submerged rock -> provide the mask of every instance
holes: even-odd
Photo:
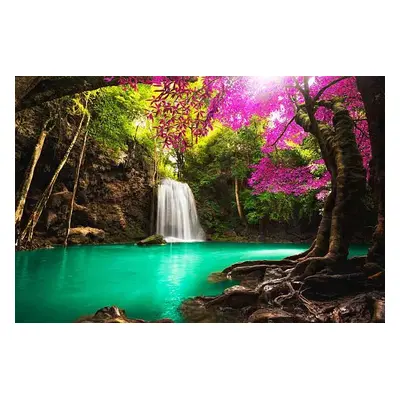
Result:
[[[144,323],[148,322],[161,323],[173,323],[174,321],[168,318],[164,318],[159,320],[151,321],[146,321],[142,319],[131,319],[126,316],[125,311],[116,306],[108,306],[102,308],[98,310],[95,314],[79,318],[76,322],[81,323]]]
[[[157,245],[166,244],[166,242],[163,236],[158,234],[156,234],[151,236],[150,236],[138,242],[137,245],[141,246],[144,245]]]
[[[209,275],[207,281],[211,283],[216,283],[228,281],[227,274],[220,272],[214,272]]]

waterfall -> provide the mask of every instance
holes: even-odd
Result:
[[[167,178],[162,180],[158,188],[157,228],[157,233],[163,235],[167,242],[184,241],[201,241],[205,240],[205,234],[198,219],[195,201],[193,194],[189,186],[185,183],[178,182],[171,179]]]

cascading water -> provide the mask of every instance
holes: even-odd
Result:
[[[167,242],[186,241],[205,241],[205,234],[198,219],[195,201],[193,194],[189,186],[185,183],[178,182],[171,179],[167,178],[162,180],[158,188],[158,202],[157,225],[157,233],[163,235]]]

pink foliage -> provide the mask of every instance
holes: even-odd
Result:
[[[268,118],[268,125],[264,133],[265,144],[262,150],[265,155],[257,165],[253,166],[253,171],[249,182],[255,193],[270,192],[283,192],[287,194],[300,195],[310,190],[320,190],[318,198],[323,199],[330,181],[330,176],[328,171],[318,178],[314,172],[317,166],[323,164],[323,160],[316,160],[311,165],[291,168],[271,162],[270,153],[276,150],[289,149],[301,144],[308,134],[293,120],[295,113],[295,103],[305,103],[301,90],[304,86],[302,77],[238,77],[210,76],[204,77],[201,87],[191,88],[189,77],[160,77],[142,78],[141,83],[149,83],[158,87],[157,94],[151,101],[152,111],[148,117],[153,120],[158,117],[157,135],[163,139],[166,146],[171,146],[184,151],[188,145],[186,135],[189,128],[194,137],[206,135],[211,128],[213,120],[218,120],[235,130],[249,124],[253,116]],[[364,165],[367,169],[371,154],[367,123],[365,119],[362,99],[357,89],[355,77],[345,78],[324,76],[312,77],[308,80],[310,95],[314,97],[318,95],[321,89],[326,88],[318,99],[327,100],[335,96],[343,97],[350,114],[355,122],[355,134],[363,159]],[[316,112],[316,118],[327,123],[332,123],[332,111],[320,106]],[[134,77],[119,77],[119,82],[126,87],[137,88],[138,80]],[[115,77],[106,77],[107,81]]]
[[[314,177],[312,165],[304,167],[290,168],[280,165],[273,164],[268,155],[275,150],[289,149],[297,144],[301,144],[308,134],[292,120],[295,114],[294,102],[305,103],[299,87],[302,77],[273,77],[263,81],[258,78],[248,77],[231,78],[231,84],[228,88],[219,112],[215,117],[235,130],[249,123],[253,115],[268,117],[269,123],[264,134],[266,143],[262,150],[266,156],[256,165],[249,181],[255,192],[260,193],[264,191],[277,192],[283,192],[287,194],[299,195],[313,189],[321,189],[326,188],[330,180],[328,171],[321,177]],[[367,123],[363,117],[363,105],[361,97],[357,89],[355,77],[350,77],[339,81],[326,89],[318,99],[326,100],[336,96],[343,97],[350,113],[355,122],[355,136],[363,158],[364,165],[367,169],[371,154]],[[320,90],[341,77],[314,77],[309,80],[310,95],[316,96]],[[332,123],[332,112],[324,107],[319,107],[316,113],[316,118],[327,123]],[[318,161],[323,164],[323,159]]]
[[[274,193],[280,192],[297,196],[306,193],[310,190],[318,189],[327,187],[331,178],[329,172],[326,171],[321,177],[317,178],[312,173],[314,165],[303,166],[295,168],[290,168],[275,164],[271,160],[268,156],[260,160],[260,162],[254,167],[255,170],[249,180],[249,184],[254,188],[254,193],[259,194],[266,191]]]

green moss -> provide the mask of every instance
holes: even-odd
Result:
[[[137,243],[139,245],[161,245],[166,244],[166,241],[165,241],[163,236],[161,235],[156,234],[151,236],[150,236],[145,239],[142,240]]]

